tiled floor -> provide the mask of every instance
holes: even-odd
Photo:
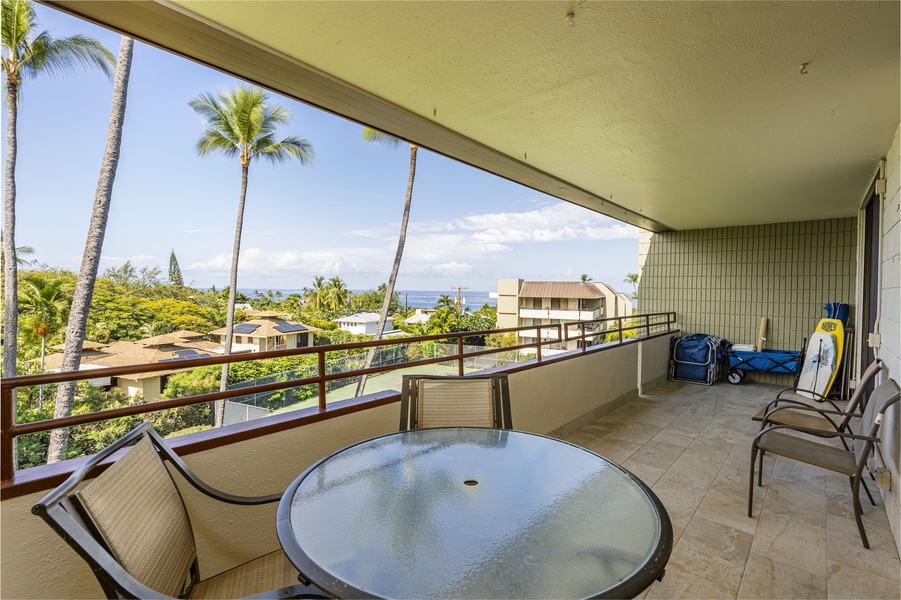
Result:
[[[863,497],[864,521],[871,549],[863,549],[853,516],[848,478],[786,459],[767,456],[764,463],[764,486],[755,488],[754,518],[746,517],[751,442],[760,425],[749,418],[764,401],[770,400],[781,387],[749,382],[735,386],[724,382],[711,386],[666,382],[566,438],[621,464],[651,486],[666,507],[674,527],[675,545],[663,581],[654,584],[644,596],[653,598],[901,598],[901,565],[885,510],[878,498],[874,481],[869,483],[879,504],[875,508]]]

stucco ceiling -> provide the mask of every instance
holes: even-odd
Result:
[[[463,161],[651,230],[684,229],[853,216],[898,128],[900,111],[899,2],[307,2],[177,0],[165,3],[47,2],[324,108],[390,132]]]

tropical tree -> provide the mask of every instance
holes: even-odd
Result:
[[[633,299],[637,298],[637,285],[639,278],[638,273],[628,273],[622,282],[632,285],[633,289]]]
[[[330,278],[325,287],[326,300],[328,307],[334,310],[342,310],[348,306],[351,293],[347,288],[346,283],[338,276]]]
[[[311,288],[304,287],[304,298],[309,306],[315,310],[320,310],[324,308],[326,304],[326,300],[327,296],[325,280],[325,276],[315,276]]]
[[[397,276],[403,255],[411,206],[413,187],[415,176],[418,145],[409,142],[410,153],[409,170],[405,200],[398,239],[398,244],[394,260],[387,284],[385,295],[379,314],[379,319],[373,340],[380,340],[386,324],[391,301],[393,297]],[[372,128],[364,127],[363,132],[363,138],[366,143],[378,143],[394,148],[398,147],[402,142],[397,138],[388,134]],[[368,352],[364,364],[364,368],[370,368],[375,355],[376,347],[371,347]],[[359,380],[355,396],[362,395],[366,384],[367,376],[363,375]]]
[[[134,42],[131,38],[122,37],[115,72],[110,118],[105,149],[101,165],[83,257],[78,276],[67,326],[61,371],[74,371],[79,369],[90,307],[95,286],[116,173],[119,160]],[[58,385],[55,398],[54,419],[69,416],[72,412],[76,382],[63,382]],[[52,430],[48,450],[48,464],[65,459],[69,435],[68,428]]]
[[[42,277],[32,274],[22,278],[23,285],[19,291],[18,302],[23,314],[25,323],[36,338],[40,339],[40,372],[44,373],[46,350],[46,342],[48,337],[58,330],[68,314],[70,303],[66,281],[62,279],[47,280]],[[43,406],[43,385],[40,385],[37,408],[40,413]]]
[[[35,251],[33,247],[29,246],[19,246],[15,248],[16,256],[16,260],[17,266],[23,266],[29,264],[29,261],[21,257],[27,255],[32,255]],[[3,236],[1,232],[0,235],[0,268],[2,268],[5,263],[4,259],[5,253],[3,249],[5,247],[2,243]]]
[[[581,282],[584,283],[588,283],[594,280],[591,278],[588,274],[581,274]]]
[[[205,121],[205,129],[196,145],[198,156],[204,157],[212,153],[221,153],[228,157],[238,157],[241,167],[241,181],[230,274],[229,295],[226,320],[225,354],[230,353],[233,339],[238,266],[249,170],[252,161],[257,158],[264,159],[274,164],[293,159],[304,165],[311,165],[314,157],[312,146],[306,139],[290,136],[277,142],[277,126],[289,123],[291,119],[291,112],[280,105],[269,102],[268,96],[261,88],[239,85],[236,89],[216,94],[201,94],[188,104]],[[215,426],[221,426],[224,414],[224,401],[217,401],[215,416]],[[228,363],[222,365],[222,374],[220,380],[220,391],[227,390]]]
[[[444,308],[457,308],[455,301],[447,294],[441,294],[437,302],[436,303],[435,308],[439,309]]]
[[[177,285],[184,285],[183,277],[173,248],[170,255],[169,268],[169,275],[168,279],[170,284]]]
[[[2,46],[2,68],[5,75],[7,114],[7,148],[5,174],[3,241],[4,301],[4,342],[3,375],[16,376],[16,362],[18,319],[17,269],[17,250],[15,246],[15,214],[16,192],[15,174],[17,155],[17,118],[20,87],[23,79],[45,73],[51,75],[66,73],[82,68],[96,67],[110,75],[115,60],[110,51],[94,38],[80,35],[59,39],[52,38],[47,31],[39,31],[39,24],[31,0],[2,0],[0,7],[0,39]]]

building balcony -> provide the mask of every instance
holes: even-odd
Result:
[[[601,318],[603,312],[601,308],[593,309],[576,310],[545,308],[541,309],[529,308],[520,308],[519,314],[520,318],[547,319],[554,319],[564,321],[587,321]]]
[[[709,387],[667,381],[671,331],[606,346],[508,366],[514,428],[553,436],[584,447],[617,462],[648,484],[664,503],[673,522],[675,545],[664,579],[650,587],[647,598],[743,597],[831,597],[849,593],[858,597],[893,597],[899,586],[899,564],[885,508],[866,506],[864,518],[872,549],[861,550],[849,504],[847,480],[779,458],[764,461],[764,487],[757,493],[753,519],[746,516],[749,443],[760,426],[750,416],[782,387],[761,382],[735,386],[721,382]],[[344,446],[396,430],[399,394],[389,391],[330,404],[325,411],[307,409],[169,440],[196,474],[215,487],[238,494],[278,493],[309,465]],[[76,460],[19,472],[2,486],[4,597],[97,598],[102,594],[86,564],[41,520],[30,514],[30,507],[80,461]],[[193,517],[202,565],[216,573],[278,548],[274,532],[275,506],[239,509],[213,502],[185,485],[182,491]]]

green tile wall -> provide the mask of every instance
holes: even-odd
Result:
[[[679,326],[683,333],[708,333],[723,337],[734,343],[756,343],[761,316],[769,317],[766,347],[798,350],[804,337],[809,338],[819,319],[826,316],[822,306],[828,302],[844,302],[850,304],[852,323],[856,266],[856,218],[681,231],[652,235],[642,249],[644,255],[639,288],[639,310],[643,312],[676,311]],[[788,376],[756,375],[757,379],[782,383],[791,382]]]

